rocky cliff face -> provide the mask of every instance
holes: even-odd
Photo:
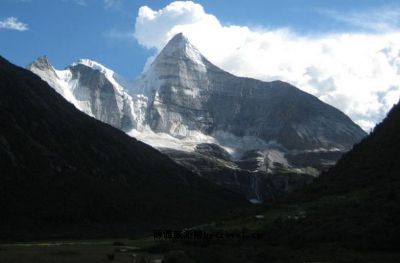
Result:
[[[216,137],[219,132],[224,132],[239,137],[249,136],[261,139],[266,142],[274,141],[288,149],[306,150],[322,148],[328,149],[335,148],[346,150],[366,134],[343,113],[312,96],[284,82],[279,81],[269,82],[264,82],[253,79],[236,77],[218,68],[209,62],[182,34],[177,34],[167,45],[155,60],[148,71],[143,75],[139,84],[149,98],[148,123],[155,132],[163,132],[176,136],[188,136],[193,130]]]
[[[310,183],[319,172],[313,168],[295,168],[288,164],[288,162],[283,153],[277,150],[253,151],[246,152],[238,159],[233,158],[230,154],[216,144],[201,143],[196,146],[194,151],[190,152],[176,150],[169,148],[162,148],[161,151],[171,157],[177,162],[203,177],[219,185],[225,186],[234,191],[243,195],[252,202],[257,203],[263,200],[269,200],[274,199],[287,193],[302,188],[306,184]]]
[[[283,81],[265,82],[253,79],[237,77],[218,68],[205,58],[182,34],[174,36],[156,58],[147,71],[138,78],[133,86],[127,87],[122,84],[114,72],[95,62],[87,60],[81,60],[62,71],[55,70],[46,59],[40,59],[30,65],[29,69],[39,75],[68,100],[84,112],[125,131],[132,136],[162,150],[178,162],[200,175],[244,194],[250,199],[260,200],[295,189],[310,181],[312,177],[336,162],[343,152],[347,151],[366,134],[363,130],[340,111],[329,105]]]
[[[52,86],[56,91],[62,95],[79,109],[87,114],[124,131],[128,131],[139,126],[145,100],[140,96],[133,97],[127,94],[127,93],[119,82],[116,74],[98,63],[88,60],[81,60],[71,65],[64,70],[55,70],[51,65],[46,57],[42,57],[30,64],[27,68],[38,75]]]

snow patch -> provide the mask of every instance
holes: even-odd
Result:
[[[125,93],[125,89],[119,83],[116,79],[116,75],[115,72],[99,63],[95,61],[88,59],[81,59],[71,65],[71,67],[73,67],[80,64],[91,68],[99,71],[103,74],[104,74],[108,81],[110,81],[114,88],[121,94]]]
[[[183,151],[190,152],[194,151],[197,144],[202,143],[215,143],[215,139],[212,137],[196,131],[190,131],[187,136],[182,138],[178,138],[166,133],[157,133],[152,130],[149,126],[145,126],[142,130],[133,129],[126,133],[129,135],[139,140],[156,148],[170,148]]]
[[[253,198],[248,201],[253,204],[258,204],[262,203],[262,201],[258,199]]]

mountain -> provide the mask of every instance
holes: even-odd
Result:
[[[274,262],[278,263],[289,262],[363,262],[368,263],[391,262],[400,262],[400,176],[400,163],[397,158],[400,145],[400,102],[391,109],[384,121],[376,126],[373,132],[342,157],[335,165],[303,189],[291,194],[286,198],[264,205],[264,211],[252,217],[240,217],[230,221],[217,222],[213,225],[203,226],[200,230],[210,233],[242,233],[247,234],[248,238],[233,240],[229,238],[196,243],[199,246],[194,246],[192,241],[170,242],[165,262],[202,262],[206,263],[221,262],[246,263],[255,262]],[[251,238],[250,233],[257,233],[259,238]],[[181,251],[179,255],[175,253],[177,251]]]
[[[275,242],[299,246],[304,246],[316,244],[329,244],[336,247],[340,246],[365,253],[369,251],[381,251],[381,253],[394,253],[392,261],[388,258],[387,262],[398,262],[400,255],[398,255],[400,240],[400,194],[398,190],[400,186],[400,164],[398,160],[398,150],[400,146],[400,103],[396,104],[390,111],[385,119],[375,127],[371,134],[364,139],[338,161],[336,165],[331,168],[303,190],[291,195],[287,202],[292,206],[303,212],[304,218],[297,220],[275,222],[274,226],[265,230]],[[377,259],[370,262],[382,262]]]
[[[28,67],[62,94],[64,89],[72,94],[74,98],[64,95],[65,98],[84,111],[101,120],[123,130],[132,136],[159,149],[181,164],[203,177],[234,190],[255,201],[269,199],[304,186],[322,171],[334,164],[340,157],[367,134],[342,112],[283,81],[265,82],[253,79],[237,77],[219,68],[206,59],[188,40],[183,34],[177,34],[168,43],[145,72],[131,85],[122,84],[113,72],[95,62],[77,62],[66,68],[67,73],[73,71],[78,64],[81,72],[68,79],[67,83],[60,89],[56,84],[63,74],[49,66],[47,70],[41,70],[41,58]],[[121,90],[127,102],[123,113],[110,109],[110,103],[101,101],[120,101],[118,93],[114,90]],[[98,94],[102,90],[110,96],[79,96],[79,90],[85,90],[84,94]],[[98,78],[111,79],[111,85],[104,85]],[[100,76],[94,81],[85,81],[93,75]],[[104,109],[96,111],[83,109],[81,104],[88,105],[87,109]],[[121,121],[116,123],[109,120],[116,119]]]
[[[163,132],[176,136],[189,136],[191,131],[197,131],[217,138],[220,131],[240,138],[246,136],[258,138],[266,142],[274,141],[288,149],[305,150],[324,148],[329,149],[335,148],[347,149],[366,134],[344,114],[338,110],[320,101],[316,98],[282,81],[264,82],[252,79],[236,77],[220,69],[209,62],[187,39],[183,34],[176,34],[160,53],[142,78],[142,83],[140,87],[149,99],[150,108],[148,122],[153,131]]]
[[[60,94],[79,109],[87,114],[124,131],[129,131],[133,128],[137,128],[143,109],[142,97],[133,97],[127,94],[123,86],[126,83],[111,70],[96,62],[86,59],[82,59],[63,70],[56,70],[50,63],[47,57],[42,57],[29,65],[28,69],[38,75],[44,80]]]
[[[400,103],[397,103],[389,112],[384,120],[376,126],[369,136],[364,139],[340,159],[336,165],[323,174],[319,180],[313,185],[314,191],[330,193],[342,193],[371,187],[379,189],[379,184],[389,185],[393,183],[399,183],[400,166],[397,160],[397,153],[400,146]],[[329,189],[321,189],[326,188],[329,184]]]
[[[171,226],[185,226],[205,221],[225,214],[231,210],[246,206],[248,202],[231,192],[216,186],[193,174],[153,148],[127,135],[121,131],[84,114],[69,103],[46,83],[33,73],[13,65],[0,56],[0,207],[1,211],[0,224],[0,240],[11,239],[69,236],[75,237],[128,235],[137,231],[150,231],[154,229]],[[41,66],[49,66],[42,62]]]

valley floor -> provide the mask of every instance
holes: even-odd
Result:
[[[299,249],[276,246],[265,246],[260,243],[252,244],[231,244],[211,243],[206,245],[196,243],[192,244],[154,241],[153,237],[139,239],[94,240],[78,241],[57,241],[25,243],[0,244],[0,263],[30,263],[34,262],[47,263],[99,263],[103,262],[130,263],[135,262],[152,263],[171,262],[189,263],[228,262],[232,263],[239,262],[244,263],[248,262],[307,263],[359,262],[366,263],[396,263],[400,261],[400,252],[396,253],[368,252],[362,253],[331,244],[317,245],[313,248]],[[133,256],[134,255],[140,260],[134,261]]]
[[[30,263],[34,262],[47,263],[93,263],[110,262],[123,263],[133,263],[133,256],[151,260],[148,262],[156,263],[162,261],[163,255],[156,253],[148,253],[146,249],[154,244],[153,238],[131,239],[102,240],[58,241],[40,242],[20,243],[0,244],[0,263]],[[137,262],[141,262],[139,259]]]

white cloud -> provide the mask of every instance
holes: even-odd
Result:
[[[113,29],[110,30],[105,32],[104,35],[106,37],[114,39],[124,40],[131,41],[135,39],[134,37],[134,33],[129,31],[121,31]]]
[[[29,29],[27,24],[21,22],[15,17],[9,17],[2,20],[0,20],[0,29],[4,29],[20,31],[26,31]]]
[[[120,9],[122,5],[121,0],[104,0],[104,4],[106,9]]]
[[[69,1],[81,6],[85,6],[85,7],[89,5],[87,4],[86,0],[64,0],[62,1],[67,2]]]
[[[206,13],[201,5],[188,1],[176,1],[159,10],[153,10],[146,6],[141,7],[136,19],[135,36],[139,43],[145,47],[161,49],[173,35],[182,31],[190,40],[209,60],[224,69],[236,75],[252,77],[264,80],[271,80],[280,79],[291,83],[303,90],[340,109],[365,129],[368,130],[384,117],[386,113],[400,97],[400,30],[396,30],[391,26],[391,31],[382,33],[339,33],[314,36],[305,36],[297,34],[286,28],[270,30],[266,29],[255,29],[244,26],[234,25],[224,25],[213,15]]]
[[[368,10],[363,12],[354,12],[354,11],[347,13],[340,12],[333,10],[319,10],[319,13],[326,15],[338,21],[360,28],[374,31],[379,32],[386,31],[397,31],[400,27],[400,6],[394,5],[384,6],[380,8],[372,10]]]

